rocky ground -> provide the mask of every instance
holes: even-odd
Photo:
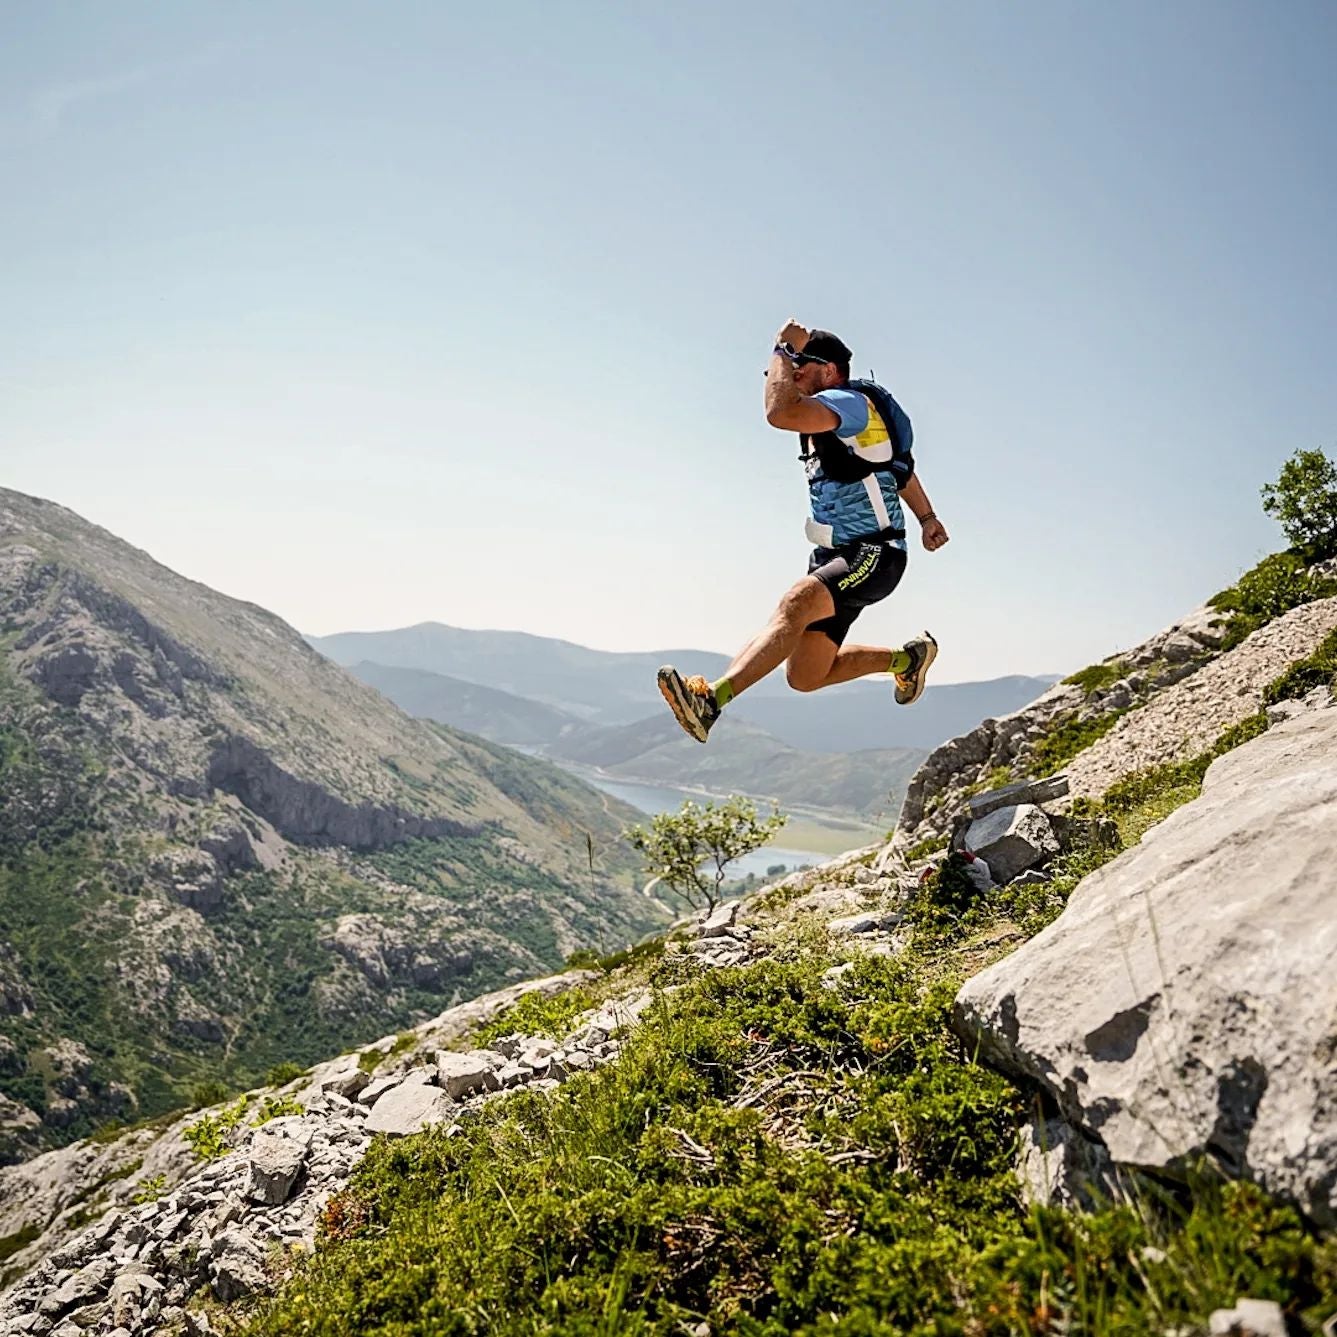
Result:
[[[1220,649],[1226,618],[1211,607],[1202,607],[1145,642],[1108,660],[1123,676],[1091,692],[1076,683],[1061,682],[1030,705],[1001,719],[990,719],[932,752],[912,779],[897,827],[898,848],[946,839],[954,816],[973,794],[1034,773],[1036,748],[1067,720],[1082,723],[1115,716],[1111,729],[1063,765],[1072,797],[1099,797],[1111,783],[1130,772],[1199,755],[1226,729],[1261,708],[1263,688],[1293,662],[1308,655],[1337,624],[1337,598],[1327,598],[1294,609],[1257,630],[1227,652]]]

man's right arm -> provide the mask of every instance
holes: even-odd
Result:
[[[900,491],[901,498],[921,524],[921,536],[924,548],[928,551],[934,551],[949,541],[949,536],[941,521],[936,517],[929,499],[916,474],[912,474]]]

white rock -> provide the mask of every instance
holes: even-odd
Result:
[[[455,1103],[445,1091],[418,1078],[409,1078],[381,1096],[367,1118],[365,1126],[368,1132],[385,1134],[389,1136],[408,1136],[427,1127],[451,1119],[456,1107]]]
[[[1209,1332],[1212,1337],[1287,1337],[1287,1330],[1283,1311],[1276,1302],[1245,1298],[1239,1298],[1234,1309],[1214,1311],[1209,1320]]]
[[[983,817],[971,822],[965,834],[965,844],[972,851],[985,859],[994,878],[1000,884],[1005,884],[1025,869],[1040,863],[1059,852],[1058,842],[1043,810],[1031,803],[997,809]]]
[[[443,1051],[438,1054],[437,1067],[437,1083],[453,1099],[461,1099],[469,1095],[497,1085],[491,1061],[476,1052],[468,1053]]]
[[[705,918],[700,924],[698,932],[700,937],[710,937],[722,935],[734,924],[740,903],[737,899],[719,903]]]
[[[969,980],[957,998],[958,1027],[995,1064],[1047,1088],[1069,1121],[1103,1142],[1116,1163],[1174,1171],[1203,1154],[1298,1205],[1322,1226],[1337,1225],[1337,1065],[1313,1057],[1330,1053],[1337,994],[1337,712],[1324,709],[1281,725],[1213,762],[1200,798],[1182,807],[1078,886],[1058,920],[1006,958]]]
[[[281,1204],[287,1200],[306,1160],[307,1146],[305,1142],[262,1130],[255,1134],[250,1147],[250,1176],[246,1192],[252,1201],[273,1205]]]

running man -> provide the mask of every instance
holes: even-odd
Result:
[[[902,499],[919,521],[925,550],[940,549],[949,539],[913,469],[907,419],[886,422],[900,411],[885,391],[870,382],[849,383],[851,351],[834,333],[806,329],[792,319],[778,333],[765,380],[765,413],[770,426],[799,433],[813,511],[805,531],[814,546],[806,575],[785,593],[767,625],[737,655],[722,678],[712,684],[699,674],[683,678],[671,665],[659,669],[658,686],[684,731],[702,743],[728,703],[784,662],[789,686],[804,693],[868,675],[891,673],[896,703],[908,705],[919,699],[938,646],[927,630],[898,648],[845,645],[845,637],[862,610],[887,597],[899,585],[907,559]]]

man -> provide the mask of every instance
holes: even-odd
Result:
[[[833,333],[807,329],[792,319],[778,333],[766,375],[765,413],[772,427],[801,434],[813,514],[806,531],[816,546],[809,560],[809,573],[785,593],[767,625],[744,647],[720,679],[712,684],[699,674],[684,678],[670,665],[658,670],[658,686],[683,729],[702,743],[728,703],[783,662],[790,687],[807,692],[868,675],[891,673],[897,703],[908,706],[919,698],[938,646],[927,631],[898,648],[844,644],[850,627],[863,609],[887,597],[900,582],[907,560],[902,498],[919,521],[924,549],[934,552],[948,541],[948,533],[934,513],[907,452],[900,463],[911,472],[899,482],[890,467],[895,452],[894,423],[887,423],[870,397],[849,386],[851,350]]]

